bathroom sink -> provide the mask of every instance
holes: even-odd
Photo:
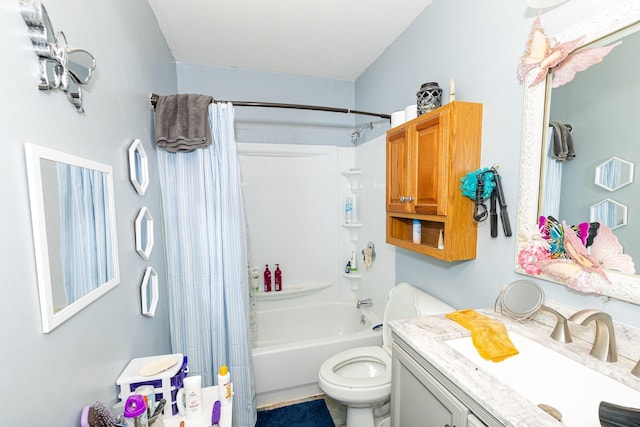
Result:
[[[596,371],[514,331],[509,331],[510,338],[520,353],[501,362],[496,363],[485,360],[479,355],[469,337],[448,340],[447,344],[472,362],[533,403],[550,405],[562,413],[562,424],[566,426],[585,427],[599,427],[598,407],[602,400],[625,406],[640,408],[640,392]]]

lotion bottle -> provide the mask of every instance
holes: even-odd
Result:
[[[274,274],[275,276],[275,291],[281,291],[282,289],[282,274],[280,269],[279,268],[279,264],[276,264],[276,269]]]
[[[355,251],[352,251],[352,256],[349,262],[350,264],[350,268],[351,272],[353,272],[357,270],[357,264],[356,260]]]
[[[350,196],[346,199],[345,210],[345,224],[351,224],[353,220],[353,200]]]
[[[218,385],[219,399],[222,405],[227,405],[231,403],[232,393],[232,386],[230,378],[230,374],[226,365],[220,366],[218,377]]]
[[[271,280],[271,273],[267,264],[265,268],[264,275],[264,291],[269,293],[272,289]]]

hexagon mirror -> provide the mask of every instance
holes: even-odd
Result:
[[[590,207],[590,221],[592,222],[599,221],[611,229],[615,229],[627,224],[627,206],[620,203],[612,199],[606,199],[596,204],[595,204]]]
[[[139,212],[135,220],[134,226],[136,250],[141,257],[145,260],[149,259],[153,248],[154,242],[153,217],[151,215],[147,207],[142,207]]]
[[[597,166],[595,172],[595,184],[609,191],[615,191],[633,182],[634,164],[630,162],[617,157],[611,157],[611,158]]]
[[[144,195],[148,187],[149,183],[148,158],[140,139],[135,139],[128,149],[130,181],[140,196]]]
[[[141,304],[142,314],[147,317],[154,317],[157,307],[159,298],[158,291],[158,275],[152,267],[147,267],[144,274],[141,286]]]

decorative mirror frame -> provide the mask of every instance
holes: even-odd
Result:
[[[145,260],[149,260],[154,244],[154,230],[153,228],[154,222],[153,218],[146,206],[141,208],[134,222],[135,243],[138,254]]]
[[[141,285],[141,309],[144,316],[152,318],[155,314],[159,299],[158,276],[155,270],[151,267],[147,267],[144,274]],[[151,300],[149,300],[149,290],[151,293]]]
[[[44,333],[48,333],[120,283],[117,231],[115,208],[113,176],[112,167],[107,165],[45,147],[32,144],[25,143],[25,150],[34,243],[39,294],[42,328]],[[107,174],[109,220],[112,225],[110,234],[113,266],[113,277],[89,293],[60,309],[54,309],[53,287],[50,263],[53,254],[49,254],[49,246],[46,222],[41,163],[42,159],[63,163],[99,171]]]
[[[129,170],[130,180],[137,193],[141,196],[144,196],[149,185],[149,175],[148,158],[141,140],[139,139],[135,139],[128,149],[129,165]]]
[[[518,202],[517,227],[519,237],[527,235],[530,228],[538,224],[539,196],[541,185],[540,175],[542,160],[543,126],[548,118],[546,115],[549,107],[549,86],[542,83],[529,87],[535,78],[536,70],[531,70],[524,80],[524,97]],[[582,23],[556,36],[556,42],[561,43],[575,39],[583,35],[585,36],[578,48],[640,22],[640,2],[628,1],[615,8]],[[607,270],[607,275],[611,281],[610,283],[596,275],[592,279],[591,288],[596,289],[596,294],[640,305],[640,275],[634,276]],[[532,276],[526,273],[518,262],[518,255],[524,244],[520,237],[516,248],[514,268],[517,273],[556,283],[565,284],[544,275]],[[551,78],[547,75],[547,82]]]

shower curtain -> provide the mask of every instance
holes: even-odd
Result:
[[[254,427],[256,420],[255,393],[249,321],[249,283],[244,215],[241,192],[237,149],[233,130],[234,112],[232,104],[211,104],[209,108],[209,121],[212,137],[212,146],[186,153],[174,153],[158,150],[159,170],[161,183],[167,258],[167,284],[169,300],[172,351],[188,355],[189,375],[203,375],[203,386],[216,385],[218,368],[222,365],[228,365],[233,385],[233,426]]]

